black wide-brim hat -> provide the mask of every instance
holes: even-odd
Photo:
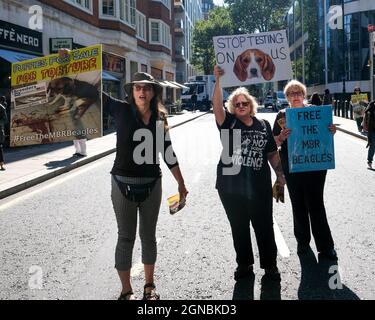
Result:
[[[154,79],[154,77],[147,73],[143,72],[136,72],[133,77],[133,81],[125,84],[124,89],[128,96],[130,96],[132,92],[132,88],[134,84],[152,84],[154,89],[155,95],[161,95],[163,87],[162,86],[159,82]]]

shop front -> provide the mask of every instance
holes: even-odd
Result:
[[[10,101],[11,79],[11,63],[32,59],[43,55],[43,48],[42,33],[34,30],[10,23],[10,22],[0,20],[0,96],[5,96],[7,101],[7,108],[8,119],[10,119]],[[9,138],[9,123],[5,129],[7,137]],[[10,141],[6,141],[7,146]]]

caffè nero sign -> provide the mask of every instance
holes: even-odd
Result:
[[[17,51],[23,51],[29,53],[38,53],[43,54],[42,33],[20,26],[4,21],[0,20],[0,47],[7,49],[17,49]]]

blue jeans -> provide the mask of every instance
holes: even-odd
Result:
[[[371,145],[370,143],[368,153],[368,157],[367,159],[369,163],[371,163],[373,162],[373,158],[375,153],[375,131],[373,131],[368,133],[368,137],[371,142]],[[371,134],[371,138],[370,136]]]

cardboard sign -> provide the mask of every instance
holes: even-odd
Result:
[[[292,79],[293,75],[290,57],[289,46],[285,30],[277,31],[253,34],[248,34],[228,36],[218,36],[213,38],[217,65],[224,69],[224,74],[220,80],[221,86],[226,87],[240,86],[261,83],[271,82]]]
[[[332,110],[332,106],[320,106],[320,107],[286,108],[286,127],[291,129],[291,133],[287,140],[288,146],[289,170],[291,173],[300,172],[315,171],[331,169],[335,168],[334,144],[333,135],[329,130],[329,125],[333,123]]]
[[[86,138],[90,139],[102,136],[102,105],[101,101],[102,79],[102,50],[101,45],[97,45],[72,51],[68,56],[62,59],[56,54],[12,64],[12,74],[10,142],[10,147],[60,142]]]
[[[357,104],[361,102],[362,101],[366,103],[368,103],[368,95],[365,93],[361,94],[357,94],[351,95],[351,100],[352,104]]]

